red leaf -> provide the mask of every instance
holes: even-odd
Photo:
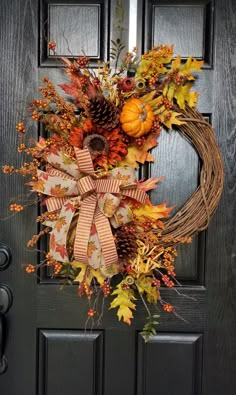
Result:
[[[70,95],[76,98],[78,98],[78,87],[77,87],[73,84],[59,84],[61,85],[57,85],[62,88],[66,94]]]

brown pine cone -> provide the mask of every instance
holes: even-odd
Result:
[[[107,130],[111,130],[113,129],[118,125],[120,112],[118,108],[116,107],[102,95],[97,95],[92,98],[88,106],[89,113],[92,120],[94,124]]]
[[[134,258],[137,252],[137,247],[136,238],[134,234],[127,232],[123,231],[120,229],[118,229],[115,234],[115,242],[116,244],[117,252],[119,259],[123,261]]]

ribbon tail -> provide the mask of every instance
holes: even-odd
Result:
[[[73,202],[79,200],[76,198],[72,198],[66,200],[63,205],[58,219],[53,225],[53,228],[50,234],[50,238],[49,245],[50,249],[49,251],[52,258],[58,261],[63,262],[68,262],[69,258],[67,248],[67,236],[70,226],[72,220],[75,212],[75,208],[74,207]]]
[[[84,263],[88,263],[88,256],[87,252],[88,246],[88,242],[90,237],[90,233],[97,201],[96,194],[92,194],[84,199],[82,204],[80,208],[79,216],[76,231],[76,235],[74,245],[74,258],[80,262]]]
[[[112,264],[117,263],[118,259],[118,257],[116,247],[108,218],[104,216],[97,206],[95,213],[95,223],[100,243],[101,244],[102,252],[105,262],[105,266],[107,267],[111,265]]]

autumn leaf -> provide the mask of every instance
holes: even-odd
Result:
[[[129,325],[131,325],[131,320],[133,316],[132,310],[136,310],[136,305],[132,302],[136,299],[134,295],[134,291],[131,289],[123,289],[123,285],[125,284],[125,280],[124,280],[119,283],[114,291],[113,290],[112,296],[116,296],[113,300],[110,305],[110,309],[113,308],[118,308],[117,315],[120,322],[121,318],[123,321]]]
[[[85,281],[89,286],[94,278],[95,278],[99,284],[101,284],[105,281],[105,277],[104,277],[99,269],[97,270],[94,269],[88,265],[88,264],[76,261],[73,261],[71,264],[73,268],[81,269],[79,273],[74,280],[74,282],[80,282]]]
[[[191,83],[186,83],[185,85],[177,87],[175,90],[174,96],[180,108],[183,109],[185,108],[185,102],[187,102],[190,107],[194,107],[196,104],[198,99],[199,93],[197,92],[190,92],[192,85]]]
[[[85,277],[85,275],[88,265],[84,263],[76,261],[73,261],[71,264],[73,268],[79,269],[77,268],[81,269],[78,275],[75,277],[74,282],[78,282],[80,283],[84,281]]]
[[[58,232],[60,232],[62,228],[67,222],[65,218],[66,218],[65,216],[63,217],[58,218],[57,223],[56,221],[55,227]]]
[[[179,119],[178,120],[178,116],[181,116],[181,114],[177,112],[172,111],[168,111],[166,110],[161,114],[160,113],[159,117],[162,123],[169,129],[173,128],[172,127],[172,125],[181,125],[186,123],[186,122]]]
[[[136,159],[136,155],[138,148],[135,146],[132,146],[128,147],[128,152],[126,157],[119,162],[118,161],[117,167],[122,167],[129,166],[134,168],[138,168],[139,166]]]
[[[67,256],[67,251],[65,245],[65,244],[56,243],[56,246],[55,251],[59,253],[63,259]]]
[[[145,220],[145,217],[149,217],[155,220],[162,218],[164,218],[169,217],[169,213],[174,208],[172,207],[167,208],[167,203],[165,202],[159,205],[146,204],[138,208],[133,208],[133,214],[141,220]]]
[[[164,177],[162,176],[158,178],[156,178],[152,177],[144,181],[145,180],[141,180],[137,182],[137,186],[139,190],[140,189],[146,192],[147,191],[151,190],[156,188],[158,183],[163,180]]]
[[[204,62],[205,61],[200,61],[191,57],[188,58],[185,63],[182,63],[181,58],[180,56],[177,56],[175,60],[172,62],[170,72],[172,72],[177,69],[181,75],[183,75],[189,80],[193,80],[195,79],[193,75],[192,74],[193,71],[200,72],[202,71],[201,68]]]
[[[77,86],[73,83],[69,84],[59,84],[58,86],[67,94],[73,97],[78,98],[78,86]]]
[[[147,161],[150,162],[150,161],[154,161],[154,159],[153,157],[148,151],[158,145],[157,138],[159,134],[160,133],[152,134],[154,133],[150,133],[146,136],[144,144],[143,143],[142,148],[139,148],[137,153],[136,155],[137,161],[143,164],[144,163]]]
[[[34,191],[40,192],[44,192],[44,187],[45,181],[41,179],[39,179],[39,180],[27,183],[26,185],[28,185],[32,186]]]
[[[141,295],[144,294],[146,294],[147,301],[150,303],[156,303],[158,300],[160,296],[158,291],[157,288],[152,286],[152,278],[149,277],[143,274],[139,276],[135,282],[136,288],[137,286],[138,291]]]
[[[154,162],[154,158],[153,155],[148,152],[151,149],[158,145],[157,138],[158,134],[149,133],[149,135],[147,136],[143,145],[141,148],[134,145],[129,147],[127,156],[121,161],[119,162],[118,166],[126,166],[124,165],[130,166],[134,168],[138,168],[140,163],[150,162]]]

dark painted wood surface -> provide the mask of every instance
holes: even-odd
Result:
[[[186,321],[161,312],[159,334],[146,345],[139,333],[145,313],[141,304],[131,329],[117,322],[115,312],[105,312],[102,325],[92,331],[84,331],[87,305],[77,297],[76,286],[66,286],[62,291],[59,284],[43,274],[39,277],[26,275],[22,267],[27,262],[37,261],[38,255],[27,250],[26,243],[36,231],[35,218],[37,209],[32,207],[21,214],[6,219],[10,196],[14,198],[27,194],[28,188],[24,187],[21,178],[0,175],[1,189],[0,242],[8,244],[12,248],[13,264],[4,272],[0,272],[0,281],[9,285],[13,293],[13,305],[7,316],[7,335],[6,353],[8,357],[8,369],[5,375],[0,376],[0,395],[61,395],[78,393],[82,395],[204,395],[234,395],[236,386],[236,331],[235,308],[236,303],[235,242],[235,91],[235,52],[236,5],[234,1],[180,0],[143,1],[139,0],[138,46],[145,51],[159,41],[174,42],[178,52],[185,56],[192,54],[205,60],[203,73],[199,76],[196,85],[200,93],[199,110],[212,121],[225,161],[226,182],[222,200],[208,231],[196,238],[193,244],[182,248],[177,262],[178,274],[183,286],[177,293],[173,290],[163,290],[163,299],[174,303],[177,311]],[[46,48],[46,38],[58,41],[59,54],[67,54],[66,38],[71,39],[71,52],[80,53],[82,36],[77,39],[77,35],[90,30],[77,23],[81,18],[91,24],[91,37],[87,36],[86,47],[97,58],[106,59],[109,54],[109,39],[118,36],[115,20],[116,1],[44,0],[1,0],[0,5],[0,45],[1,49],[0,78],[1,105],[0,110],[0,152],[1,164],[8,163],[20,166],[21,157],[16,153],[18,142],[15,126],[25,113],[26,103],[36,97],[41,77],[47,74],[56,84],[64,78],[59,63]],[[152,195],[153,202],[157,203],[165,200],[180,207],[198,183],[199,161],[193,149],[177,132],[163,133],[159,145],[155,150],[156,163],[150,167],[150,175],[165,175],[165,180]],[[36,139],[39,130],[26,118],[29,134]],[[126,43],[128,31],[123,29],[122,34]],[[128,12],[124,16],[124,24],[128,22]],[[93,23],[98,16],[100,25]],[[72,32],[75,24],[79,31]]]

